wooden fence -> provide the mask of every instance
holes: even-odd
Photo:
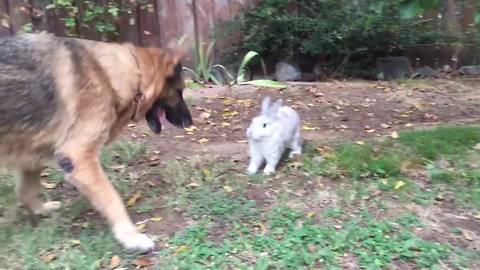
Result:
[[[245,7],[254,4],[257,0],[96,0],[65,0],[61,2],[71,3],[72,7],[67,6],[51,8],[52,0],[0,0],[0,36],[12,34],[22,30],[33,31],[47,31],[60,36],[72,35],[95,40],[104,40],[127,41],[143,46],[164,46],[184,36],[188,38],[192,44],[196,38],[208,43],[211,39],[211,34],[216,21],[234,18]],[[414,65],[419,66],[428,65],[432,67],[441,67],[447,64],[451,66],[461,65],[478,64],[480,56],[478,50],[466,43],[461,50],[456,52],[450,45],[441,45],[433,44],[429,45],[410,46],[406,48],[407,54]],[[473,25],[476,10],[475,5],[477,0],[465,0],[456,12],[459,19],[461,31],[465,31]],[[116,16],[106,12],[97,15],[98,21],[111,22],[117,31],[106,31],[108,25],[95,25],[97,20],[85,21],[79,21],[92,13],[91,4],[107,8],[114,7],[118,9]],[[424,18],[429,19],[436,28],[442,29],[445,25],[446,8],[430,11],[424,13]],[[229,37],[217,43],[217,51],[229,46],[235,41],[234,37]]]
[[[99,40],[127,41],[142,46],[164,46],[184,36],[193,42],[197,31],[198,39],[208,42],[211,37],[211,32],[215,22],[235,17],[243,7],[254,1],[250,0],[115,0],[99,0],[95,1],[79,0],[69,0],[70,5],[51,5],[53,0],[0,0],[0,37],[24,30],[29,31],[47,31],[60,36],[75,36],[88,39]],[[91,10],[93,6],[104,7],[103,12],[96,14],[96,19],[90,21],[80,20],[99,10]],[[116,31],[106,31],[107,25],[98,25],[98,21],[108,23],[115,27]],[[221,41],[225,45],[227,41]]]
[[[453,68],[468,65],[476,65],[480,64],[480,48],[476,47],[474,43],[467,41],[462,44],[425,44],[406,47],[406,53],[412,63],[415,67],[428,66],[435,68],[441,68],[447,65]],[[423,14],[423,18],[430,21],[435,29],[444,32],[447,25],[447,12],[453,12],[458,19],[458,25],[454,25],[457,31],[467,32],[473,29],[477,9],[476,5],[478,0],[466,0],[462,2],[457,1],[457,10],[449,10],[448,6],[444,0],[444,7],[437,10],[429,10]]]

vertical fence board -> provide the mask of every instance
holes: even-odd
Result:
[[[452,47],[447,45],[439,45],[439,60],[438,60],[440,67],[447,65],[451,67],[453,67],[454,63],[452,60],[452,58],[454,51]]]
[[[33,30],[37,32],[40,31],[47,31],[52,32],[54,27],[50,24],[49,26],[49,18],[47,14],[48,10],[46,9],[50,2],[49,0],[33,0],[32,2],[31,0],[32,6],[32,14],[31,12],[33,26]]]
[[[405,49],[405,56],[410,60],[412,67],[418,67],[419,63],[418,62],[418,47],[414,46],[406,48]]]
[[[194,38],[194,22],[191,7],[191,0],[161,0],[162,4],[159,11],[160,16],[159,20],[161,27],[161,39],[166,42],[163,43],[167,45],[169,41],[172,41],[181,38],[184,34],[188,39],[188,43],[193,44]]]
[[[465,29],[472,26],[474,22],[474,19],[476,11],[476,0],[466,0],[465,6],[462,8],[461,13],[461,19],[460,23],[463,29]]]
[[[194,45],[194,35],[195,23],[192,12],[192,0],[149,0],[137,7],[138,1],[128,0],[114,0],[120,5],[120,12],[117,19],[109,14],[102,15],[102,20],[110,21],[117,26],[118,36],[99,33],[94,22],[84,23],[77,18],[83,18],[86,9],[84,0],[74,0],[78,10],[75,29],[69,29],[65,24],[64,18],[68,17],[68,11],[61,8],[51,9],[45,7],[54,0],[0,0],[0,36],[12,34],[21,30],[24,25],[32,22],[34,31],[41,31],[46,30],[60,36],[75,35],[84,38],[98,40],[127,41],[137,45],[150,46],[165,46],[183,36],[187,37],[187,45]],[[257,0],[196,0],[197,26],[203,44],[209,44],[212,40],[216,41],[215,56],[219,56],[242,40],[241,33],[233,33],[227,36],[214,36],[214,31],[220,21],[233,19],[245,9],[255,4]],[[421,66],[440,67],[447,65],[452,65],[452,47],[448,45],[424,45],[420,46],[412,46],[405,51],[413,63]],[[459,18],[461,26],[465,29],[472,26],[476,10],[475,4],[477,0],[466,0],[467,5],[461,6]],[[458,65],[472,64],[476,62],[475,58],[479,52],[466,45],[458,57]],[[439,14],[445,13],[445,8],[436,10],[430,10],[424,13],[424,18],[430,20],[433,26],[440,31],[444,23],[443,16],[439,19]],[[92,1],[106,7],[109,1],[105,0]],[[187,59],[187,63],[191,63],[191,59]]]
[[[200,40],[207,44],[211,41],[211,31],[213,31],[214,23],[214,8],[213,1],[207,0],[197,0],[197,21]]]
[[[8,4],[10,13],[11,25],[11,29],[15,32],[21,31],[24,26],[32,22],[31,17],[31,7],[29,1],[23,0],[9,0]]]
[[[11,34],[10,26],[10,22],[9,11],[7,5],[7,1],[3,0],[0,0],[0,37],[3,36]]]
[[[140,5],[138,9],[139,23],[139,31],[141,39],[141,45],[148,47],[156,47],[160,46],[159,23],[157,16],[157,5],[156,1],[152,0],[148,0],[146,4]]]
[[[436,46],[434,45],[421,45],[423,46],[419,46],[419,55],[420,59],[419,64],[421,66],[428,66],[433,68],[435,67],[436,51]]]

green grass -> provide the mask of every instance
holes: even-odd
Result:
[[[428,130],[401,132],[398,140],[390,140],[361,145],[351,144],[340,145],[323,164],[312,170],[310,166],[303,167],[310,173],[318,173],[335,178],[342,178],[346,177],[358,180],[375,180],[380,190],[399,193],[403,192],[405,196],[423,203],[432,202],[440,192],[452,191],[455,195],[454,200],[461,205],[480,207],[480,154],[479,150],[474,150],[474,146],[480,143],[480,127],[441,127]],[[415,182],[409,181],[410,174],[404,170],[405,165],[411,171],[424,172],[435,186],[427,191],[415,187]],[[344,192],[343,197],[348,198],[354,196],[357,189],[353,188]],[[451,168],[443,168],[436,166],[437,162],[451,164]],[[397,181],[401,181],[405,184],[400,188],[396,189]],[[306,163],[310,163],[308,155]]]
[[[120,254],[120,250],[117,244],[106,227],[98,224],[93,225],[89,228],[85,229],[78,233],[72,232],[72,228],[66,227],[70,224],[66,220],[59,218],[51,218],[41,222],[37,228],[32,228],[27,222],[23,221],[17,226],[0,226],[0,240],[3,244],[0,247],[0,265],[9,269],[39,269],[98,269],[100,262],[107,266],[109,260],[113,254]],[[55,259],[45,262],[44,256],[49,253],[54,255]]]
[[[435,232],[428,222],[423,223],[425,216],[418,216],[404,206],[418,204],[425,212],[436,202],[435,206],[449,204],[446,210],[461,216],[464,208],[473,213],[480,212],[480,151],[473,148],[480,140],[480,127],[443,127],[429,130],[402,132],[398,140],[371,141],[362,145],[347,143],[334,148],[330,154],[321,159],[318,150],[312,145],[306,145],[301,166],[291,166],[293,162],[285,159],[286,165],[275,177],[254,176],[250,178],[243,173],[245,165],[208,157],[193,157],[175,161],[156,167],[150,167],[142,162],[146,159],[146,145],[125,141],[110,146],[102,154],[102,163],[111,179],[126,201],[139,189],[143,192],[139,201],[128,210],[140,220],[150,217],[169,218],[162,216],[164,210],[175,211],[177,217],[167,225],[175,226],[175,235],[154,235],[161,247],[159,253],[149,255],[157,262],[153,269],[339,269],[344,269],[347,257],[360,269],[393,269],[400,264],[407,264],[417,269],[441,269],[446,266],[452,269],[471,269],[480,256],[478,252],[468,252],[457,246],[462,237],[462,224],[436,224],[449,229],[438,240],[424,239],[417,232]],[[31,228],[22,212],[14,223],[0,225],[0,269],[5,265],[12,269],[106,269],[113,254],[122,257],[122,268],[133,269],[134,255],[125,253],[113,238],[105,221],[97,215],[89,215],[91,207],[80,195],[64,196],[63,190],[54,189],[46,192],[49,197],[64,199],[65,207],[59,212],[43,219],[37,228]],[[3,170],[0,174],[0,208],[3,214],[13,202],[13,176]],[[48,182],[61,183],[63,176],[57,169],[49,169]],[[55,260],[45,262],[43,256],[48,253],[55,254]],[[269,199],[255,201],[251,196],[258,193]],[[146,228],[148,233],[159,232],[150,230],[150,222]]]
[[[287,207],[277,207],[265,216],[265,230],[259,233],[247,226],[237,226],[225,233],[225,239],[221,242],[214,242],[209,239],[210,229],[209,224],[203,224],[189,228],[171,240],[169,248],[161,252],[160,256],[165,263],[156,269],[169,269],[174,266],[181,269],[263,269],[343,269],[339,263],[344,254],[349,253],[357,257],[360,267],[367,269],[385,269],[392,266],[393,261],[411,262],[419,268],[439,268],[441,263],[452,259],[452,264],[458,267],[462,267],[463,261],[468,260],[469,254],[458,250],[447,244],[441,244],[423,240],[413,233],[411,229],[421,225],[417,217],[410,214],[400,217],[396,220],[379,220],[372,217],[369,212],[364,212],[360,218],[355,220],[348,220],[340,227],[335,228],[330,224],[318,224],[301,212]]]
[[[430,160],[434,160],[445,155],[460,155],[466,151],[471,149],[478,143],[480,143],[480,128],[476,127],[441,127],[430,130],[408,132],[400,133],[399,142],[408,147],[412,153],[419,157]]]

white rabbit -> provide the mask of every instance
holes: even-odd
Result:
[[[271,105],[271,101],[270,97],[265,97],[262,102],[261,114],[253,118],[251,123],[247,130],[247,136],[249,143],[250,159],[250,163],[246,172],[251,175],[255,174],[264,161],[266,161],[266,165],[264,169],[264,174],[269,175],[275,172],[275,169],[286,148],[290,148],[292,150],[289,156],[290,158],[296,154],[301,154],[302,148],[302,140],[300,132],[300,118],[296,111],[290,107],[286,106],[282,106],[282,98]]]

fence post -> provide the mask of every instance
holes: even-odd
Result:
[[[31,12],[31,6],[29,1],[23,0],[11,0],[7,1],[10,13],[11,29],[14,33],[21,31],[23,27],[31,23],[32,23]]]
[[[140,4],[139,9],[138,7],[139,25],[140,41],[142,46],[151,47],[159,47],[160,45],[159,20],[157,16],[158,15],[157,10],[157,5],[155,0],[147,0],[145,4]]]
[[[0,0],[0,36],[5,36],[11,34],[11,26],[9,12],[8,5],[8,1],[4,0]]]

